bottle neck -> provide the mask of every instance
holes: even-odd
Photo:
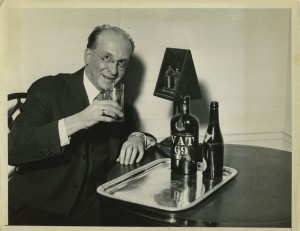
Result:
[[[219,116],[218,103],[216,102],[212,102],[210,106],[210,116],[209,123],[216,124],[220,123],[219,122]]]
[[[182,114],[189,114],[190,112],[190,98],[189,96],[185,96],[182,101],[181,110],[182,110]]]

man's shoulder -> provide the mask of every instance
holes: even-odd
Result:
[[[54,88],[63,87],[71,81],[82,76],[83,76],[83,69],[80,69],[80,70],[74,73],[60,73],[56,75],[51,75],[43,77],[35,81],[31,86],[31,88],[48,87],[46,88],[56,87]]]

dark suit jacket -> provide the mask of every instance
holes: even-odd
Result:
[[[51,214],[56,214],[61,217],[68,215],[76,199],[84,179],[84,175],[87,167],[87,155],[86,142],[91,142],[93,145],[92,151],[96,153],[95,158],[100,158],[103,164],[102,170],[100,167],[98,174],[104,174],[109,161],[114,161],[120,149],[122,143],[135,128],[132,115],[132,107],[127,103],[125,103],[125,122],[121,123],[99,123],[91,128],[77,132],[71,138],[71,143],[61,148],[58,130],[58,121],[63,118],[70,116],[84,109],[89,105],[83,83],[83,69],[73,74],[59,74],[56,76],[50,76],[39,79],[29,88],[26,102],[20,114],[16,119],[8,138],[9,154],[8,159],[9,165],[18,166],[17,171],[9,182],[9,204],[10,208],[16,209],[22,206],[35,208]],[[98,154],[101,150],[108,150],[105,156]],[[106,143],[107,149],[100,146]]]

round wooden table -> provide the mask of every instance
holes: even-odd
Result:
[[[238,172],[237,176],[208,197],[193,207],[189,209],[177,212],[169,212],[104,197],[102,198],[106,220],[108,226],[164,226],[233,227],[291,227],[291,152],[267,148],[253,146],[237,145],[225,145],[225,156],[224,165],[230,167],[235,168]],[[117,177],[156,159],[168,157],[160,150],[155,148],[144,155],[146,155],[141,163],[127,166],[118,164],[113,168],[109,175],[109,180]]]

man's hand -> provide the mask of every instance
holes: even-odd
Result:
[[[95,101],[89,106],[78,114],[81,122],[84,127],[90,127],[95,124],[101,121],[106,122],[113,122],[117,116],[123,117],[123,112],[122,114],[120,105],[115,102],[111,100],[102,100],[100,101]]]
[[[145,142],[143,137],[141,136],[132,136],[128,138],[128,139],[123,145],[121,150],[120,155],[117,160],[121,164],[125,164],[125,165],[129,164],[133,164],[136,160],[136,163],[139,163],[143,157],[144,156]]]
[[[68,136],[70,136],[76,132],[82,129],[88,128],[101,121],[106,122],[113,122],[117,116],[122,117],[124,116],[121,110],[121,109],[120,105],[115,102],[111,100],[103,100],[101,101],[95,101],[90,105],[86,108],[80,112],[69,117],[65,118],[65,123],[66,129]]]

